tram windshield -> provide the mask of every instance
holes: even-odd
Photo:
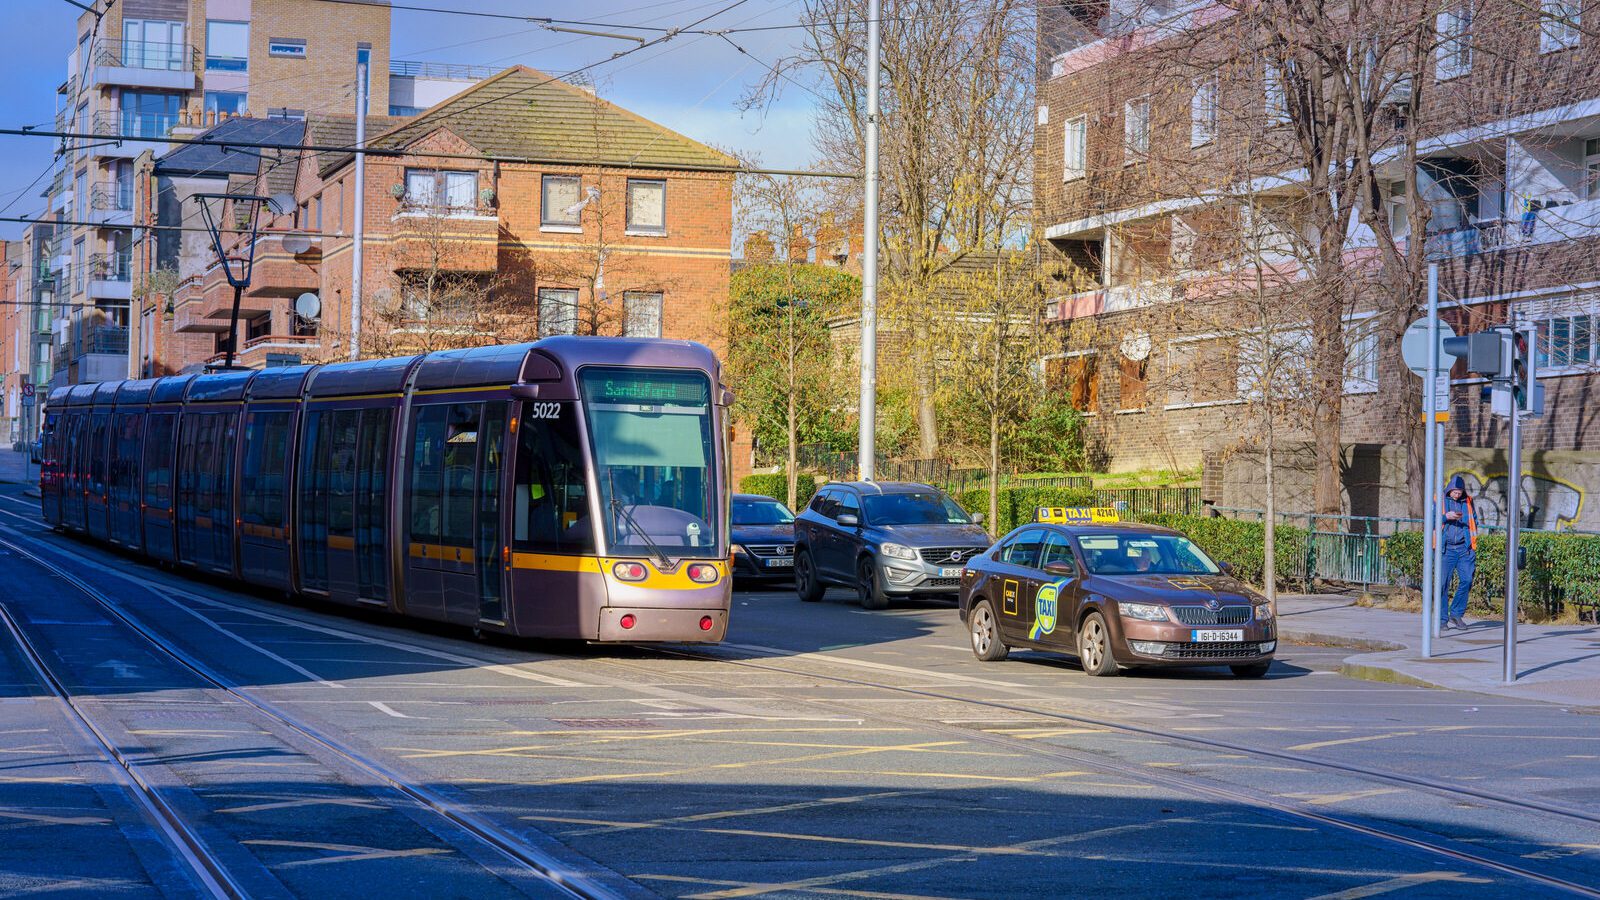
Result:
[[[696,371],[587,367],[579,373],[594,461],[601,519],[605,524],[609,554],[622,555],[685,557],[714,557],[722,555],[717,545],[713,422],[709,379]]]

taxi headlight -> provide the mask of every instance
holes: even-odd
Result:
[[[1257,621],[1270,621],[1273,617],[1271,605],[1266,603],[1255,606],[1254,611],[1254,616]]]
[[[899,559],[913,560],[918,559],[918,554],[915,550],[902,544],[886,542],[880,545],[880,550],[883,555],[887,557]]]
[[[1119,611],[1124,617],[1147,621],[1168,621],[1167,607],[1152,604],[1134,603],[1119,603]]]

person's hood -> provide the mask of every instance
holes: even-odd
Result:
[[[1451,478],[1446,489],[1447,494],[1456,490],[1462,490],[1465,494],[1466,488],[1464,477],[1458,474]]]

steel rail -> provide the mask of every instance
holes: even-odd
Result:
[[[153,630],[121,608],[117,602],[70,571],[23,548],[9,540],[0,537],[0,545],[61,577],[176,663],[270,719],[320,745],[350,765],[381,782],[460,829],[579,900],[618,900],[622,895],[557,861],[476,813],[412,783],[383,764],[347,746],[313,726],[246,692],[229,678],[160,637]]]
[[[100,748],[103,754],[123,776],[119,780],[145,816],[158,830],[176,855],[190,870],[200,885],[214,898],[246,898],[249,894],[240,887],[184,820],[138,772],[139,766],[122,753],[115,743],[106,736],[77,704],[65,686],[50,669],[42,656],[5,607],[0,604],[0,622],[10,634],[41,684],[60,701],[85,738]]]
[[[970,728],[874,710],[873,717],[902,725],[979,741],[1180,790],[1270,810],[1299,819],[1307,820],[1476,866],[1585,897],[1600,898],[1600,887],[1573,881],[1398,832],[1355,819],[1320,812],[1301,803],[1263,792],[1214,783],[1199,777],[1173,773]],[[764,671],[832,681],[856,687],[868,687],[930,699],[944,700],[1085,724],[1096,724],[1096,720],[1049,713],[1016,705],[969,698],[927,690],[883,685],[858,679],[724,658],[700,652],[651,646],[640,648],[688,659],[726,663]],[[1107,730],[1182,742],[1188,738],[1151,729],[1103,723]],[[797,697],[763,690],[771,698],[792,703]],[[1441,793],[1457,793],[1442,784],[1430,788]],[[613,659],[606,661],[626,668],[639,669]],[[722,685],[726,682],[704,679],[701,683]],[[1526,807],[1507,797],[1503,802]],[[1384,775],[1361,776],[1388,780]],[[1530,811],[1546,812],[1528,805]],[[1317,760],[1303,760],[1320,766]],[[821,702],[797,698],[808,703]]]

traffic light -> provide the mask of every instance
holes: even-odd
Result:
[[[1503,375],[1505,363],[1502,335],[1498,332],[1491,330],[1443,339],[1441,346],[1445,353],[1465,362],[1468,372],[1496,377]]]
[[[1517,410],[1525,415],[1542,416],[1544,404],[1544,390],[1538,379],[1537,346],[1537,325],[1520,326],[1512,335],[1512,356],[1510,369],[1511,389]]]

